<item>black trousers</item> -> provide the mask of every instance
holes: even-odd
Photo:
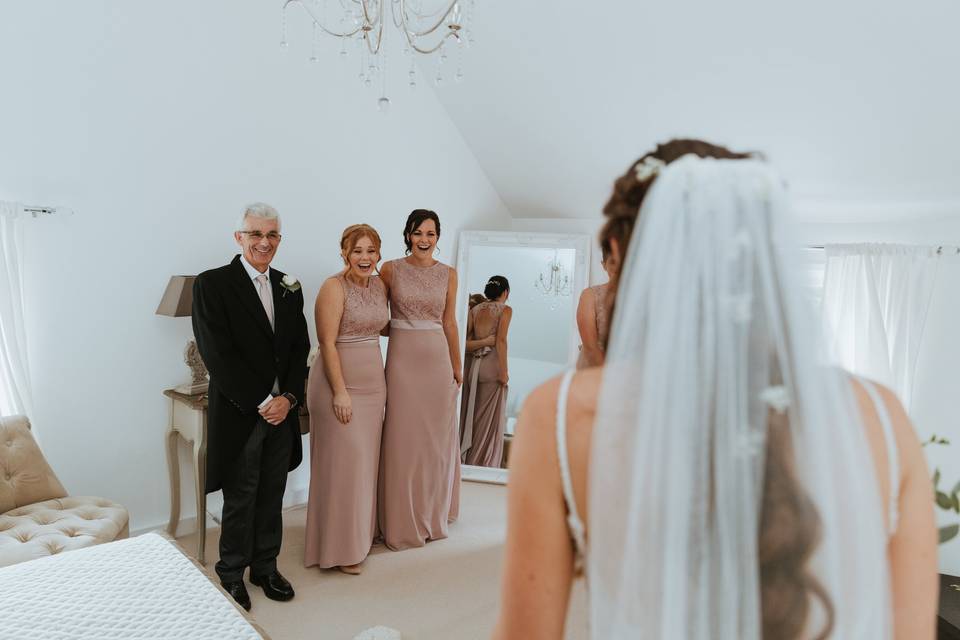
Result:
[[[242,581],[245,569],[249,566],[251,575],[266,576],[276,570],[276,560],[282,543],[282,501],[286,484],[292,445],[288,424],[273,426],[260,418],[251,434],[243,450],[231,468],[224,473],[222,488],[224,500],[219,547],[220,558],[214,568],[223,582]]]

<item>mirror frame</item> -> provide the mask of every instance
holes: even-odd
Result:
[[[466,312],[468,297],[465,282],[471,251],[473,247],[488,246],[500,247],[570,248],[575,250],[575,260],[572,296],[578,301],[582,290],[588,286],[592,243],[590,234],[574,234],[535,232],[489,231],[462,231],[459,237],[456,268],[458,276],[456,317],[459,330],[460,354],[464,354],[466,335]],[[507,469],[462,464],[462,480],[500,484],[506,484],[508,474]],[[579,338],[576,324],[576,304],[572,304],[570,317],[571,337],[568,347],[568,366],[574,366]],[[458,430],[462,394],[457,395]]]

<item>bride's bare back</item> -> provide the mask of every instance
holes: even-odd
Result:
[[[508,527],[500,615],[494,637],[498,639],[562,639],[571,584],[574,578],[574,547],[568,528],[556,446],[556,408],[560,382],[558,377],[536,388],[526,400],[518,422],[510,460]],[[893,392],[878,386],[892,421],[900,465],[899,492],[899,524],[888,544],[895,639],[934,639],[936,623],[937,583],[937,544],[932,505],[932,490],[925,459],[911,423]],[[590,447],[603,370],[594,367],[577,373],[570,386],[567,408],[567,441],[572,485],[578,512],[586,519]],[[889,518],[888,510],[890,487],[888,452],[880,419],[866,388],[856,380],[851,382],[873,458],[878,493],[883,499],[885,518]],[[871,469],[854,470],[850,473],[871,473]]]

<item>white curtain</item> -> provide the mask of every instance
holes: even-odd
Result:
[[[939,264],[939,253],[937,247],[927,247],[883,244],[826,245],[826,266],[824,278],[823,313],[832,344],[832,353],[840,365],[855,373],[887,385],[896,392],[908,411],[911,405],[917,360]]]
[[[26,330],[23,311],[23,207],[17,203],[0,201],[0,415],[23,414],[32,415],[32,404],[26,342]]]

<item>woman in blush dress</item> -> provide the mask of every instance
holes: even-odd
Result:
[[[484,301],[470,308],[467,327],[467,363],[461,405],[461,453],[465,464],[492,467],[500,467],[503,455],[503,441],[506,416],[507,385],[508,381],[507,334],[513,310],[505,304],[510,292],[508,280],[502,276],[492,276],[485,286]],[[487,341],[478,347],[480,341]]]
[[[388,287],[391,316],[386,365],[388,399],[384,424],[380,467],[378,512],[385,544],[393,551],[422,546],[428,541],[448,537],[448,523],[456,519],[459,510],[460,462],[456,409],[457,390],[462,380],[461,363],[455,313],[457,278],[455,270],[433,258],[440,232],[440,220],[434,211],[418,209],[409,214],[403,234],[408,256],[384,264],[381,275]]]
[[[576,365],[577,369],[603,365],[609,324],[606,301],[608,293],[608,282],[584,289],[580,296],[577,311],[577,321],[578,329],[581,339],[581,349]],[[602,265],[609,278],[615,266],[609,245],[601,245],[602,257]]]
[[[317,297],[315,312],[320,353],[309,374],[307,397],[311,429],[311,474],[305,535],[305,566],[336,567],[346,573],[357,574],[372,545],[377,529],[377,483],[386,388],[379,337],[389,320],[386,291],[382,280],[374,274],[380,255],[380,237],[370,225],[358,224],[347,228],[342,235],[341,250],[346,267],[344,271],[325,280]]]

